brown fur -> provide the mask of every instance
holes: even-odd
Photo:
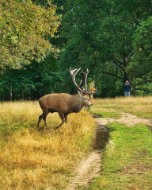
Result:
[[[39,127],[39,125],[42,119],[43,119],[46,127],[47,127],[46,120],[46,118],[49,112],[53,113],[54,112],[58,112],[59,115],[62,121],[62,123],[58,126],[56,127],[58,128],[62,126],[64,122],[67,122],[67,118],[68,114],[73,113],[78,113],[84,106],[87,107],[91,105],[92,104],[89,99],[84,96],[79,94],[75,95],[72,95],[64,93],[52,93],[54,94],[49,94],[44,96],[39,99],[39,103],[41,108],[43,112],[39,117],[39,118],[37,126]]]

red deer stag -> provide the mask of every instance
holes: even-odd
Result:
[[[58,112],[59,115],[62,121],[61,124],[56,127],[56,129],[62,126],[64,122],[67,122],[67,118],[68,114],[72,113],[76,113],[80,112],[83,107],[88,107],[92,105],[92,104],[89,98],[84,95],[88,94],[92,94],[91,93],[87,91],[87,82],[88,68],[87,71],[83,74],[85,74],[85,80],[84,78],[85,84],[85,90],[80,87],[81,86],[77,84],[75,78],[81,68],[78,69],[70,70],[70,73],[72,77],[73,81],[79,92],[79,93],[75,95],[71,95],[66,93],[55,93],[46,95],[40,98],[39,101],[40,106],[43,112],[39,117],[39,119],[37,125],[39,128],[39,125],[42,119],[43,119],[46,127],[48,128],[46,121],[46,118],[49,112],[53,113],[54,112]]]

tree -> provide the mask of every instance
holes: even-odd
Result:
[[[152,48],[152,23],[152,16],[149,17],[149,18],[141,22],[139,26],[137,28],[133,36],[133,48],[134,52],[131,62],[127,68],[128,72],[129,72],[132,79],[133,79],[134,85],[134,90],[138,90],[141,93],[145,92],[146,93],[152,93]]]
[[[139,78],[145,77],[150,79],[151,77],[152,79],[152,34],[152,16],[151,16],[146,20],[141,22],[139,26],[137,28],[133,36],[133,42],[134,54],[131,63],[128,67],[128,71],[135,77],[135,76]]]
[[[50,53],[56,53],[57,51],[56,47],[54,47],[51,41],[57,31],[59,24],[59,16],[56,15],[56,10],[55,6],[51,5],[51,6],[45,8],[41,6],[34,4],[31,0],[23,1],[13,0],[15,1],[7,0],[8,1],[2,0],[0,4],[0,50],[1,54],[0,59],[0,69],[13,68],[20,68],[24,65],[30,64],[34,60],[38,62],[42,61]]]
[[[81,67],[84,71],[87,67],[90,71],[88,78],[89,82],[95,81],[95,86],[100,97],[115,96],[123,95],[123,81],[129,78],[134,90],[143,88],[147,94],[152,85],[151,78],[151,74],[152,70],[151,65],[151,15],[152,0],[134,0],[130,1],[124,0],[120,1],[116,0],[78,0],[74,1],[68,0],[32,0],[21,1],[15,0],[13,3],[9,0],[6,2],[2,0],[0,7],[4,11],[0,11],[0,49],[1,53],[0,62],[0,69],[6,69],[0,77],[0,91],[1,99],[14,99],[23,98],[27,99],[31,98],[34,99],[44,94],[52,92],[67,92],[72,93],[76,92],[69,73],[69,67],[76,68]],[[59,27],[60,16],[57,16],[57,13],[62,15],[61,25]],[[56,47],[60,49],[58,56],[54,56],[58,50]]]
[[[64,36],[66,45],[61,55],[61,59],[64,64],[66,64],[67,68],[70,66],[76,67],[80,66],[86,68],[86,67],[90,68],[92,76],[96,75],[96,81],[102,81],[102,86],[98,83],[97,88],[101,90],[100,93],[105,89],[102,88],[103,84],[106,84],[106,88],[107,90],[111,88],[111,83],[113,83],[112,88],[115,89],[119,89],[119,95],[121,94],[123,82],[127,79],[130,78],[130,74],[127,69],[129,65],[134,54],[133,40],[133,36],[140,22],[147,19],[151,13],[151,0],[146,1],[140,0],[127,1],[125,0],[120,1],[116,0],[108,1],[110,0],[105,0],[101,1],[97,0],[89,1],[83,1],[79,0],[74,2],[67,0],[65,4],[65,9],[66,11],[63,17],[62,28],[62,35]],[[108,91],[109,95],[117,95],[114,93],[109,93]]]
[[[62,75],[59,70],[59,65],[54,58],[50,55],[43,61],[45,62],[38,63],[34,62],[29,65],[23,66],[23,68],[21,69],[8,69],[2,72],[4,73],[0,75],[0,98],[1,100],[5,100],[30,99],[37,99],[41,97],[42,95],[54,92],[60,92],[61,88],[62,88],[61,83],[62,85],[63,81]]]

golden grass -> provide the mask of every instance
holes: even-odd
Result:
[[[49,188],[53,190],[58,189],[64,189],[64,188],[68,182],[70,176],[73,175],[73,170],[78,162],[85,154],[91,150],[91,144],[94,133],[95,122],[87,112],[83,111],[81,113],[69,115],[68,124],[64,124],[59,130],[38,131],[36,127],[38,116],[42,113],[37,102],[16,102],[12,103],[0,103],[0,134],[1,138],[0,143],[0,189],[5,190],[23,190],[44,189]],[[48,117],[48,125],[53,129],[56,125],[60,123],[60,119],[57,114],[53,114]],[[41,125],[44,125],[42,121]]]

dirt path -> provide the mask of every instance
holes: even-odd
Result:
[[[76,190],[78,187],[83,186],[87,186],[92,179],[93,179],[100,174],[101,166],[101,155],[102,155],[100,151],[94,151],[88,155],[87,158],[83,159],[78,166],[76,172],[76,176],[71,179],[68,186],[67,186],[66,190]],[[97,118],[96,121],[99,125],[106,125],[109,123],[113,122],[117,122],[125,124],[129,126],[132,126],[139,123],[144,123],[144,124],[152,126],[152,122],[150,120],[137,117],[137,116],[127,113],[121,112],[122,117],[118,119],[110,118]]]
[[[111,118],[98,118],[97,120],[100,125],[107,125],[109,123],[116,122],[128,125],[128,126],[132,126],[136,124],[142,123],[148,125],[152,125],[152,122],[148,119],[140,118],[134,115],[128,113],[122,112],[121,113],[121,118],[117,119]]]
[[[74,190],[77,188],[75,187],[83,186],[87,186],[89,182],[97,176],[99,175],[101,167],[101,152],[99,151],[94,151],[88,155],[88,157],[82,160],[79,165],[76,172],[76,176],[73,178],[71,180],[66,190]]]

